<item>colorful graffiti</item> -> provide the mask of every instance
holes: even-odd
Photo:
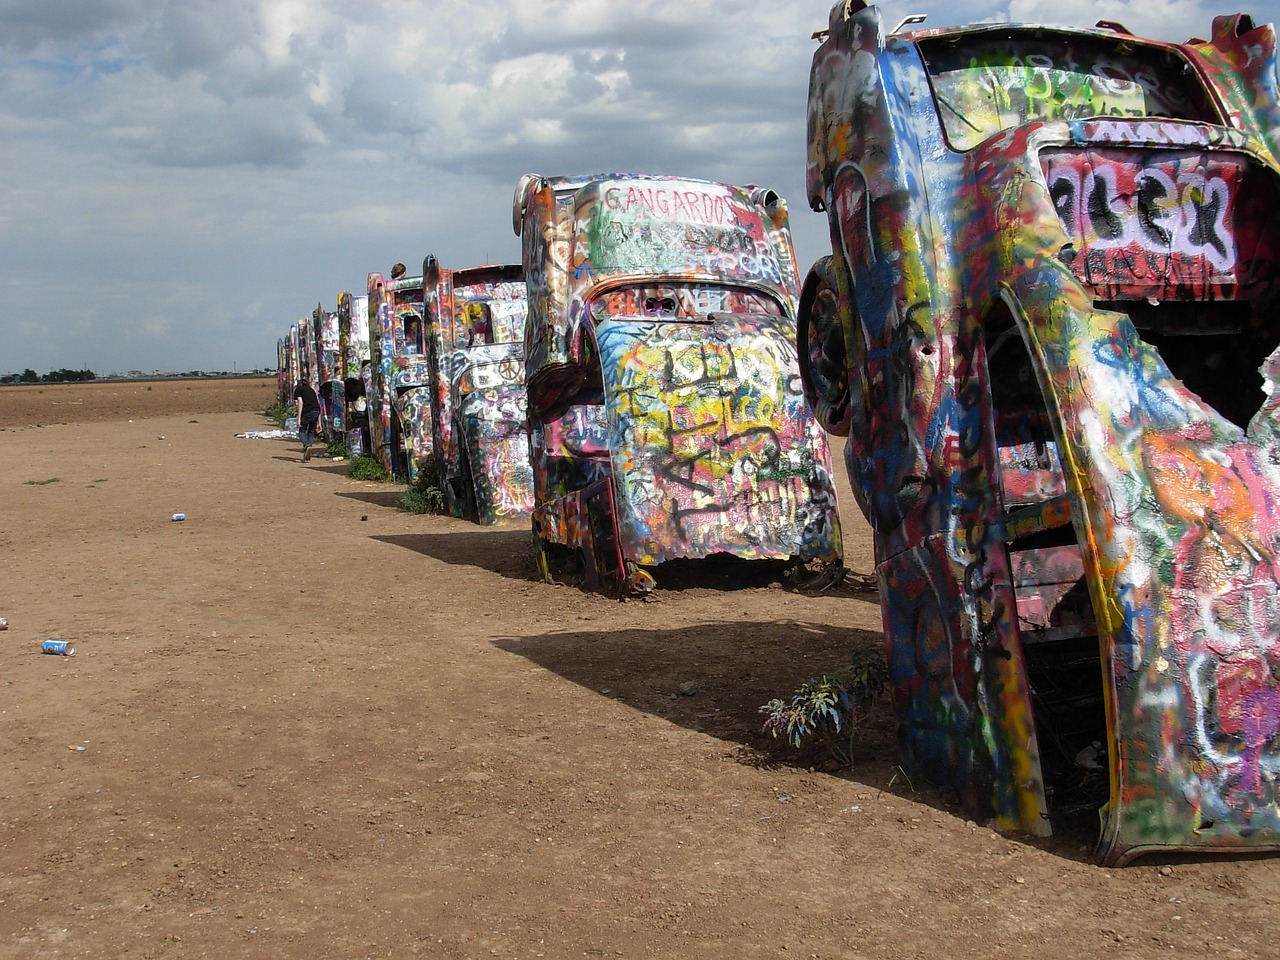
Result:
[[[1045,151],[1041,155],[1046,182],[1063,228],[1073,245],[1072,270],[1079,280],[1106,299],[1237,299],[1231,289],[1242,280],[1256,285],[1268,283],[1268,278],[1244,267],[1237,239],[1275,241],[1276,226],[1268,222],[1267,184],[1250,172],[1251,162],[1243,155],[1223,155],[1184,148],[1175,154],[1155,157],[1135,150]],[[1241,289],[1239,299],[1253,300],[1266,290]]]
[[[458,270],[444,269],[430,256],[422,268],[427,281],[428,349],[432,380],[431,391],[433,441],[446,508],[454,515],[487,524],[524,517],[531,510],[533,491],[525,416],[524,362],[525,286],[520,265],[490,265]]]
[[[361,456],[372,448],[369,430],[368,397],[369,393],[370,347],[368,328],[367,295],[354,296],[344,290],[338,294],[337,312],[339,338],[340,378],[343,384],[344,420],[345,431],[342,439],[350,456]]]
[[[279,404],[287,406],[292,398],[293,387],[296,382],[297,365],[296,360],[296,343],[291,326],[290,332],[284,337],[277,341],[278,366],[277,371],[277,399]]]
[[[324,310],[318,303],[312,314],[310,335],[315,342],[317,391],[322,410],[321,423],[321,434],[332,442],[341,439],[345,432],[345,417],[346,407],[341,363],[339,318],[337,312]]]
[[[369,427],[372,451],[390,475],[414,482],[420,469],[433,457],[430,413],[431,407],[429,392],[430,370],[427,355],[427,328],[423,305],[423,281],[421,276],[386,279],[379,273],[370,273],[367,284],[367,309],[370,346],[370,378],[367,386]]]
[[[840,569],[840,536],[825,438],[804,404],[793,340],[796,274],[785,203],[768,191],[665,177],[603,175],[583,178],[523,178],[516,190],[515,225],[521,235],[529,302],[527,374],[534,483],[534,527],[547,577],[553,549],[576,556],[591,588],[651,589],[649,568],[671,559],[727,554],[748,558],[793,558],[816,566],[829,576]]]
[[[846,460],[856,495],[875,532],[882,605],[904,764],[957,792],[970,809],[1009,828],[1041,833],[1074,808],[1100,811],[1099,859],[1120,864],[1147,850],[1276,848],[1280,843],[1280,637],[1275,403],[1280,339],[1280,188],[1275,34],[1242,16],[1217,18],[1211,40],[1175,46],[1120,33],[996,24],[885,34],[877,9],[837,2],[810,74],[808,181],[810,205],[828,214],[834,256],[811,271],[802,295],[798,332],[805,390],[825,427],[847,438]],[[1089,766],[1094,744],[1104,745],[1105,763]]]

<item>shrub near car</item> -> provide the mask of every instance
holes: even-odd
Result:
[[[526,176],[515,190],[514,226],[521,236],[529,312],[525,348],[530,443],[535,489],[533,527],[544,577],[561,561],[580,568],[591,588],[644,592],[653,586],[652,568],[672,559],[728,555],[744,559],[788,559],[831,577],[840,570],[840,536],[826,441],[803,401],[794,342],[797,277],[785,203],[770,191],[665,176],[605,175],[577,178]]]
[[[808,193],[811,205],[828,213],[834,256],[811,270],[801,298],[800,344],[807,394],[827,429],[846,437],[850,480],[875,534],[878,578],[904,766],[954,788],[975,816],[994,816],[1002,827],[1045,833],[1072,812],[1100,811],[1098,857],[1117,864],[1149,850],[1275,848],[1280,838],[1280,585],[1280,448],[1276,415],[1280,382],[1280,186],[1275,32],[1241,15],[1216,18],[1210,40],[1177,45],[1136,38],[1114,23],[1086,30],[1005,24],[885,31],[879,12],[856,2],[836,4],[813,61],[809,105]]]

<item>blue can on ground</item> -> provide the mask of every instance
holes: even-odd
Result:
[[[53,639],[43,641],[42,648],[42,653],[64,656],[72,656],[75,652],[75,647],[72,641]]]

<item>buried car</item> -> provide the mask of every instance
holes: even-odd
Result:
[[[521,265],[490,265],[455,270],[443,269],[435,257],[428,257],[423,267],[431,388],[433,443],[445,508],[453,515],[488,524],[526,516],[532,509],[533,489],[525,415],[524,330],[526,315],[526,290]]]
[[[525,351],[531,461],[534,469],[533,527],[539,565],[546,579],[563,559],[579,567],[589,588],[645,592],[654,585],[651,569],[668,560],[726,555],[743,558],[794,560],[831,583],[842,569],[840,535],[826,439],[804,404],[794,343],[796,272],[785,203],[771,191],[670,177],[608,174],[576,178],[524,176],[516,188],[513,215],[529,293]]]
[[[368,392],[368,422],[373,453],[391,476],[415,482],[419,471],[432,455],[429,382],[430,374],[426,346],[426,329],[424,321],[422,277],[403,276],[403,266],[397,265],[389,279],[378,273],[369,273],[367,283],[368,332],[370,343],[370,378]]]
[[[367,296],[341,291],[338,296],[339,364],[343,390],[343,442],[350,456],[360,456],[372,449],[369,436],[368,393],[371,366],[368,327]]]
[[[955,789],[969,810],[1008,828],[1044,834],[1072,812],[1099,812],[1098,859],[1117,865],[1149,850],[1275,849],[1280,840],[1280,395],[1280,182],[1275,31],[1242,15],[1215,18],[1211,39],[1178,45],[1140,39],[1114,23],[1087,30],[1008,24],[885,32],[876,7],[837,2],[811,66],[807,194],[828,216],[834,256],[811,270],[802,294],[799,327],[806,392],[827,429],[847,436],[846,459],[854,492],[874,530],[881,603],[904,767]]]
[[[317,392],[321,405],[320,433],[328,442],[341,441],[345,433],[345,403],[341,364],[339,318],[337,312],[326,310],[318,303],[311,317],[312,336],[316,345],[316,379],[318,383]]]

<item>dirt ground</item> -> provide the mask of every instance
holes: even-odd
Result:
[[[828,596],[800,596],[771,579],[668,582],[655,602],[618,602],[534,580],[526,531],[397,512],[398,486],[350,481],[341,463],[301,462],[297,442],[235,437],[270,426],[259,413],[274,398],[273,380],[0,387],[0,612],[11,624],[0,636],[0,957],[527,957],[1088,958],[1276,957],[1280,949],[1280,857],[1149,858],[1115,871],[1091,863],[1089,830],[1045,840],[996,834],[897,771],[887,723],[872,728],[852,770],[826,773],[760,733],[759,705],[844,660],[851,644],[879,642],[877,598],[852,579]],[[870,571],[868,532],[844,498],[849,567]],[[41,655],[43,639],[74,640],[72,658]]]

